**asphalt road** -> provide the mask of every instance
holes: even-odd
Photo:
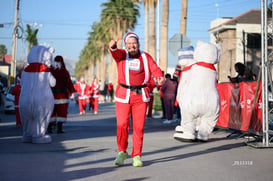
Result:
[[[145,126],[144,142],[142,160],[145,166],[141,168],[136,168],[131,165],[132,158],[127,159],[124,166],[120,167],[116,167],[113,163],[117,154],[115,116],[115,106],[113,103],[99,104],[99,114],[95,115],[88,111],[84,116],[80,116],[77,105],[72,102],[69,108],[68,122],[64,126],[65,134],[59,134],[55,133],[51,134],[53,140],[51,144],[30,144],[22,143],[21,138],[22,133],[21,128],[15,127],[15,114],[6,115],[0,109],[0,117],[2,120],[0,123],[0,181],[61,181],[63,180],[110,181],[176,181],[180,180],[187,181],[215,181],[272,181],[273,175],[273,152],[272,148],[259,149],[248,146],[245,143],[248,139],[237,134],[233,134],[228,130],[219,130],[212,133],[210,139],[207,143],[184,143],[173,139],[174,129],[177,124],[166,125],[162,124],[162,119],[156,118],[147,120]],[[132,149],[132,142],[130,135],[128,152],[130,153]]]

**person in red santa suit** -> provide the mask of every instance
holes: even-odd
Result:
[[[90,111],[94,109],[94,106],[92,102],[93,96],[93,92],[92,88],[93,80],[91,80],[90,83],[87,88],[86,103],[87,104],[88,102],[89,106],[88,110]]]
[[[88,93],[89,87],[85,82],[84,78],[82,78],[84,77],[80,78],[80,83],[74,85],[75,90],[76,90],[79,95],[78,98],[78,102],[79,106],[80,114],[81,115],[85,114],[86,106],[86,100]]]
[[[127,149],[128,145],[128,138],[130,123],[130,116],[132,120],[133,135],[132,137],[133,143],[133,147],[131,155],[133,158],[132,165],[135,167],[142,167],[141,155],[143,143],[143,133],[147,107],[147,103],[149,102],[149,89],[147,85],[153,75],[161,85],[164,81],[164,77],[160,69],[151,56],[147,53],[139,50],[139,37],[133,33],[129,33],[124,37],[125,49],[119,49],[117,46],[117,40],[111,40],[109,43],[109,50],[117,64],[118,76],[118,84],[115,95],[116,105],[117,131],[117,135],[118,155],[114,162],[114,165],[121,166],[128,157]]]
[[[108,100],[109,102],[113,102],[113,97],[114,89],[113,85],[111,81],[109,81],[109,83],[107,85],[107,90],[109,95],[108,96]]]
[[[73,84],[71,80],[70,75],[65,66],[63,58],[64,57],[57,55],[54,60],[55,62],[55,66],[51,66],[50,70],[52,74],[55,78],[56,79],[56,83],[55,87],[52,87],[52,91],[54,96],[54,108],[53,112],[51,116],[51,121],[48,127],[48,133],[52,133],[52,131],[53,125],[57,123],[57,133],[64,133],[63,128],[63,123],[67,121],[67,114],[69,103],[69,99],[70,97],[75,91]]]
[[[20,85],[21,76],[18,76],[16,80],[16,84],[12,90],[11,94],[14,95],[15,98],[14,103],[15,107],[16,121],[16,126],[20,126],[22,125],[21,122],[19,107],[19,99],[21,91],[21,83]]]
[[[98,79],[95,77],[91,86],[92,93],[92,97],[91,102],[93,106],[94,112],[94,114],[97,114],[98,112],[98,106],[99,96],[100,84],[98,83]]]

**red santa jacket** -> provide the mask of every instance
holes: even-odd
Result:
[[[147,85],[150,90],[150,96],[154,96],[153,91],[155,87],[156,87],[155,82],[153,78],[151,78],[149,82],[148,81]]]
[[[51,67],[50,70],[52,74],[55,78],[56,79],[56,83],[55,87],[52,88],[53,93],[55,102],[55,104],[64,104],[69,102],[69,97],[77,90],[75,90],[72,82],[68,71],[64,68],[66,67],[57,68]]]
[[[112,83],[108,83],[107,85],[107,89],[109,93],[112,93],[114,91],[113,84]]]
[[[118,74],[118,84],[115,95],[115,100],[119,102],[126,103],[130,102],[129,101],[130,95],[130,89],[127,89],[119,84],[123,84],[129,86],[135,86],[146,85],[149,81],[151,79],[151,75],[155,77],[156,78],[163,77],[162,71],[160,69],[149,54],[146,53],[141,51],[139,55],[135,57],[129,57],[129,54],[123,49],[110,49],[110,51],[117,64]],[[149,96],[149,92],[150,92],[148,87],[144,87],[143,89],[142,87],[142,98],[144,102],[149,102],[150,98]]]
[[[95,98],[99,97],[99,92],[100,86],[97,82],[97,84],[93,83],[91,86],[92,93],[92,97]]]
[[[14,95],[15,100],[14,103],[15,107],[18,107],[19,103],[19,99],[21,91],[21,85],[18,83],[17,83],[12,90],[11,94]]]
[[[78,83],[77,82],[74,86],[75,89],[79,95],[79,97],[77,98],[82,99],[86,99],[88,95],[89,90],[89,86],[86,84]]]

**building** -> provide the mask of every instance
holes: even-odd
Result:
[[[217,67],[219,74],[218,78],[220,82],[227,82],[230,80],[226,77],[229,75],[233,77],[237,75],[234,68],[234,64],[238,62],[242,62],[243,63],[252,70],[255,75],[258,75],[259,71],[259,67],[261,60],[261,9],[252,9],[236,17],[230,18],[225,18],[217,19],[211,22],[211,28],[208,30],[211,36],[211,43],[219,43],[221,46],[221,52],[220,61]],[[272,43],[270,40],[268,43],[268,48],[272,50]],[[272,32],[272,29],[268,29],[269,32]]]
[[[10,70],[11,56],[12,55],[5,55],[2,57],[0,57],[0,74],[1,80],[5,87],[6,85],[7,87],[8,82],[8,78]]]

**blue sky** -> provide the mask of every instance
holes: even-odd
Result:
[[[101,9],[100,4],[108,0],[24,0],[20,0],[20,7],[19,16],[20,24],[25,29],[27,24],[32,24],[36,23],[39,25],[38,40],[40,44],[50,45],[55,48],[55,55],[61,55],[66,58],[74,60],[78,60],[81,51],[87,42],[88,34],[91,30],[91,25],[96,21],[100,20]],[[217,18],[226,17],[235,17],[251,9],[260,8],[260,0],[188,0],[188,6],[187,37],[189,37],[193,45],[199,40],[209,41],[209,35],[208,31],[211,21]],[[0,0],[0,24],[4,24],[4,28],[0,28],[0,44],[4,44],[8,50],[8,54],[11,54],[12,40],[12,34],[15,10],[15,4],[16,0]],[[180,24],[181,0],[169,0],[170,5],[169,24],[169,40],[174,34],[179,33]],[[140,16],[136,26],[134,32],[138,34],[140,38],[141,47],[144,47],[144,13],[143,4],[140,4]],[[24,58],[26,55],[27,45],[23,39],[18,39],[18,58]],[[174,56],[169,56],[169,65],[175,64],[176,60]],[[161,8],[161,0],[160,1],[160,10]]]

